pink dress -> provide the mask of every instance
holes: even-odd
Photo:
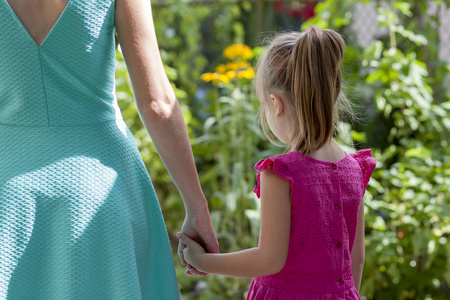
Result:
[[[358,210],[368,182],[376,164],[375,159],[371,155],[371,150],[361,150],[354,154],[348,154],[342,159],[336,162],[321,161],[301,154],[297,152],[291,152],[261,160],[255,165],[255,169],[261,172],[269,166],[280,176],[290,181],[291,193],[292,198],[290,240],[287,260],[282,270],[276,274],[254,278],[251,283],[248,294],[246,299],[259,300],[265,299],[300,300],[312,299],[317,300],[328,300],[361,299],[354,285],[351,269],[351,253],[355,238]],[[255,188],[255,192],[260,198],[259,175],[257,174],[258,184]]]

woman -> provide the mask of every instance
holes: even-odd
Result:
[[[0,164],[0,299],[180,299],[166,228],[156,195],[131,133],[123,121],[114,92],[115,53],[114,33],[117,32],[130,75],[139,113],[163,161],[181,193],[186,209],[186,216],[182,231],[200,242],[211,252],[218,252],[218,244],[212,229],[206,200],[200,186],[186,129],[180,109],[161,62],[148,0],[0,0]],[[188,266],[188,274],[205,275]]]

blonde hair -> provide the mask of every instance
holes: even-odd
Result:
[[[322,30],[316,27],[312,27],[306,32],[292,32],[279,34],[271,41],[266,51],[261,57],[257,65],[256,80],[256,90],[261,103],[260,114],[261,126],[266,137],[273,143],[278,145],[268,127],[266,115],[267,104],[271,94],[280,96],[286,101],[290,102],[295,109],[294,118],[294,124],[298,124],[289,134],[289,141],[290,151],[298,151],[307,155],[319,149],[326,143],[331,140],[339,122],[339,109],[350,111],[349,102],[341,92],[341,74],[340,67],[344,55],[345,43],[342,37],[335,31],[328,29]]]

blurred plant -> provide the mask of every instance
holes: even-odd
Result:
[[[190,5],[191,0],[181,1],[166,6],[166,0],[152,0],[154,22],[162,57],[166,72],[176,92],[192,141],[198,136],[203,134],[203,121],[210,116],[209,102],[201,96],[201,87],[202,81],[198,80],[204,69],[211,65],[216,65],[214,59],[227,45],[244,40],[244,32],[241,17],[242,11],[251,11],[251,6],[247,3],[232,4],[212,6]],[[215,286],[216,295],[223,295],[227,297],[222,291],[227,289],[228,285],[217,284],[211,279],[206,287],[201,278],[184,275],[185,267],[180,264],[176,252],[178,241],[175,234],[181,227],[185,214],[181,198],[157,153],[151,140],[140,119],[134,99],[130,81],[122,55],[117,50],[116,92],[123,115],[128,126],[133,133],[139,149],[151,177],[162,208],[171,242],[179,285],[183,295],[188,294],[197,299],[212,299],[211,289]],[[210,165],[209,161],[203,159],[201,153],[195,153],[198,171],[203,174]],[[211,195],[211,189],[207,186],[202,186],[206,195]],[[248,288],[240,284],[240,295]],[[206,161],[207,165],[203,166],[202,161]],[[218,285],[223,290],[218,292]]]
[[[370,299],[445,299],[449,297],[450,273],[450,211],[449,207],[450,149],[450,106],[448,76],[450,66],[436,58],[439,47],[438,28],[441,21],[438,14],[431,15],[428,6],[434,2],[442,10],[450,6],[450,0],[381,1],[325,0],[315,6],[315,17],[304,24],[304,29],[310,25],[340,30],[348,41],[344,63],[344,91],[367,116],[367,124],[356,124],[353,132],[351,124],[341,123],[342,132],[351,131],[351,135],[341,135],[337,138],[348,146],[357,141],[359,147],[370,147],[379,162],[366,194],[366,262],[360,294]],[[246,53],[246,57],[227,58],[219,55],[227,45],[245,42],[252,44],[260,33],[243,34],[257,28],[258,19],[267,31],[276,27],[269,5],[257,17],[259,10],[246,2],[223,5],[225,0],[214,1],[217,5],[190,5],[191,0],[185,0],[154,11],[155,25],[166,71],[177,93],[193,144],[194,152],[204,191],[210,202],[212,216],[223,253],[256,246],[259,229],[258,201],[251,191],[255,181],[253,165],[258,159],[277,154],[281,151],[264,141],[256,120],[259,103],[250,85],[254,73],[251,67],[259,50],[254,48],[250,59],[244,45],[236,46],[232,53]],[[118,52],[117,69],[117,95],[125,120],[132,131],[159,196],[174,251],[177,241],[173,238],[184,217],[183,206],[179,195],[157,154],[137,112],[123,58]],[[174,252],[179,285],[184,299],[244,299],[250,280],[218,276],[198,277],[186,276]],[[358,46],[351,24],[353,6],[372,2],[377,6],[378,25],[387,27],[388,34],[365,48]],[[153,5],[167,0],[153,0]],[[215,71],[201,75],[205,69]],[[262,6],[263,1],[255,3],[256,7]]]
[[[253,166],[257,161],[270,153],[274,153],[273,148],[269,148],[259,128],[257,117],[259,102],[251,86],[251,81],[254,77],[254,72],[251,66],[255,57],[261,50],[260,48],[252,49],[246,45],[238,44],[227,47],[223,53],[223,57],[228,59],[223,63],[217,66],[214,73],[206,73],[201,76],[203,81],[213,83],[207,97],[211,105],[208,110],[210,115],[205,121],[203,127],[203,134],[193,141],[193,148],[196,156],[202,159],[198,162],[202,165],[201,180],[202,186],[207,187],[212,221],[220,244],[220,252],[227,252],[236,251],[257,246],[257,242],[259,230],[259,202],[253,192],[253,188],[256,182]],[[210,299],[214,296],[221,295],[228,299],[244,299],[251,279],[234,278],[219,276],[208,276],[200,281],[207,282],[209,287],[199,299]]]
[[[428,1],[388,1],[377,6],[377,18],[379,26],[386,26],[389,33],[384,39],[376,40],[368,47],[364,49],[353,44],[347,47],[348,60],[358,61],[348,66],[359,76],[350,76],[346,86],[364,86],[365,94],[360,104],[369,111],[368,127],[358,127],[365,132],[364,146],[372,147],[379,163],[365,197],[366,235],[366,261],[360,293],[370,299],[448,299],[450,280],[450,245],[448,241],[450,230],[450,159],[449,135],[450,129],[450,99],[445,94],[445,73],[450,72],[449,65],[436,59],[439,40],[435,38],[435,24],[439,24],[438,16],[426,17]],[[317,5],[317,16],[303,26],[314,24],[350,33],[350,28],[344,27],[351,22],[351,14],[341,7],[354,5],[359,1],[326,1]],[[431,69],[434,77],[429,77]],[[429,46],[425,53],[424,46]]]

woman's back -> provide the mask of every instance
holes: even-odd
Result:
[[[314,297],[329,299],[330,295],[336,295],[350,293],[353,299],[358,299],[358,294],[353,282],[351,256],[356,231],[358,210],[368,181],[376,162],[370,155],[370,150],[362,150],[354,154],[347,155],[339,161],[331,162],[319,160],[303,155],[298,152],[292,152],[262,160],[255,165],[255,170],[262,171],[270,166],[278,175],[290,181],[292,205],[291,210],[291,228],[288,257],[284,268],[277,274],[255,278],[253,285],[260,284],[263,288],[254,289],[250,288],[249,299],[262,299],[266,297],[272,297],[280,299],[294,299],[297,293],[313,294],[318,293]],[[259,184],[254,190],[259,195]],[[277,295],[272,293],[286,293]]]
[[[38,46],[5,0],[0,1],[0,131],[0,299],[180,299],[171,250],[163,218],[157,197],[133,136],[124,122],[117,105],[114,90],[115,56],[115,0],[70,0],[42,44]]]
[[[5,124],[25,126],[57,126],[82,125],[113,120],[116,113],[113,105],[114,99],[115,47],[114,32],[114,0],[70,0],[43,42],[38,46],[6,0],[1,0],[0,5],[0,21],[3,29],[0,33],[1,40],[0,49],[0,67],[3,71],[0,74],[0,123]]]

